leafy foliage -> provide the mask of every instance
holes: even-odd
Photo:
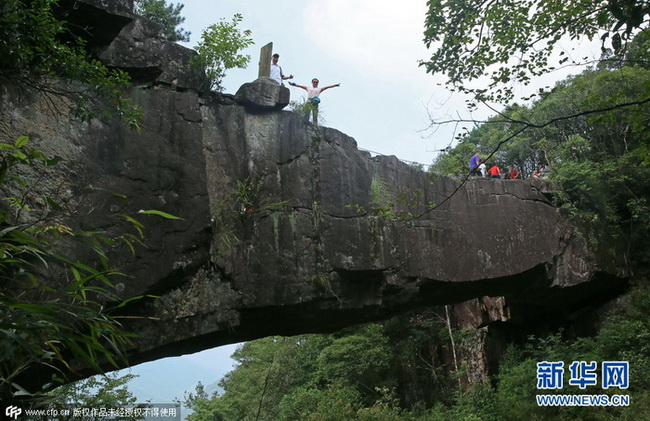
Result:
[[[203,31],[200,41],[195,48],[199,55],[192,64],[205,71],[208,84],[204,87],[204,91],[216,90],[223,91],[222,81],[227,70],[234,68],[246,68],[250,60],[250,56],[241,54],[240,51],[254,44],[250,30],[240,30],[238,26],[243,20],[242,14],[235,14],[229,23],[223,18],[217,23],[210,26]]]
[[[218,421],[224,421],[226,418],[222,415],[226,409],[222,407],[217,399],[218,396],[215,391],[210,397],[201,382],[199,382],[196,387],[194,393],[187,393],[184,398],[184,405],[194,412],[187,415],[186,420],[191,421],[209,420]]]
[[[313,421],[322,420],[346,420],[353,421],[358,420],[357,416],[357,412],[359,396],[357,391],[352,388],[338,385],[332,385],[323,389],[319,388],[299,388],[289,395],[285,396],[280,407],[280,415],[278,420],[285,421],[298,420],[296,419]]]
[[[188,42],[190,39],[190,32],[186,31],[182,28],[177,27],[186,20],[181,14],[184,5],[179,3],[175,4],[169,4],[164,0],[134,0],[135,12],[144,17],[161,24],[165,35],[169,41],[183,41]]]
[[[472,384],[469,388],[457,389],[452,377],[447,376],[440,389],[432,383],[419,382],[417,377],[428,374],[431,380],[449,373],[449,367],[442,364],[432,372],[437,352],[428,347],[444,341],[444,328],[436,320],[436,312],[431,310],[393,319],[382,324],[371,324],[334,335],[309,335],[291,338],[268,338],[244,344],[234,355],[239,364],[220,384],[226,392],[208,397],[201,385],[186,403],[196,411],[189,416],[192,421],[211,420],[392,420],[399,421],[496,420],[515,421],[526,419],[539,421],[600,420],[604,421],[644,419],[648,416],[646,403],[650,401],[650,351],[648,339],[650,335],[650,290],[643,286],[620,300],[627,302],[608,317],[603,329],[594,337],[571,339],[561,331],[542,337],[531,336],[523,344],[510,346],[501,361],[499,373],[489,382]],[[630,362],[630,387],[627,391],[598,389],[598,394],[629,394],[632,404],[628,407],[539,407],[535,398],[536,364],[541,361],[622,361]],[[364,378],[365,367],[381,365],[388,360],[393,369],[380,368],[381,375],[373,379],[375,387],[369,391],[370,382],[355,381]],[[565,387],[556,393],[582,394],[586,392],[569,384],[565,377]],[[414,402],[406,397],[416,388],[423,398]],[[380,355],[378,364],[363,359]],[[432,364],[421,364],[431,357]]]
[[[316,105],[310,101],[302,99],[299,101],[294,100],[289,103],[289,109],[303,117],[304,119],[309,120]],[[323,106],[318,106],[318,110],[317,119],[319,125],[323,125],[325,122],[322,111]]]
[[[82,409],[80,408],[98,409],[102,408],[109,412],[112,410],[118,411],[132,406],[136,403],[137,399],[128,388],[128,382],[137,377],[136,375],[128,374],[120,377],[117,373],[111,373],[107,374],[93,376],[86,379],[61,386],[52,391],[51,396],[54,405],[64,407]],[[79,419],[72,412],[69,417],[65,417],[59,416],[58,420],[62,420],[66,419],[70,420]],[[83,417],[91,421],[98,421],[107,417],[100,416],[94,417]],[[136,416],[120,418],[120,420],[136,419]]]
[[[638,289],[625,299],[631,301],[623,307],[620,314],[613,313],[599,334],[592,338],[583,338],[575,340],[566,340],[561,332],[544,338],[531,338],[524,347],[511,347],[504,358],[492,399],[496,406],[499,419],[516,420],[523,418],[535,420],[598,420],[643,419],[648,416],[644,402],[648,401],[648,382],[650,375],[648,360],[650,353],[647,343],[647,338],[650,333],[647,313],[643,314],[648,305],[649,292],[646,286]],[[629,393],[631,403],[630,407],[537,407],[534,397],[535,391],[529,386],[531,377],[534,380],[536,363],[542,361],[629,361],[631,374],[630,388],[625,391],[617,390],[600,390],[606,394]],[[579,394],[586,393],[575,386],[569,386],[566,380],[561,393]]]
[[[336,339],[330,344],[322,349],[317,359],[319,377],[321,382],[351,386],[360,391],[370,398],[375,398],[374,393],[376,387],[391,386],[390,382],[386,383],[385,376],[390,366],[390,350],[381,326],[372,324],[362,327],[359,331]]]
[[[413,419],[408,411],[402,408],[403,399],[417,405],[447,397],[439,386],[446,383],[448,367],[431,354],[431,344],[442,333],[444,343],[445,329],[439,329],[438,319],[426,316],[398,318],[384,324],[370,324],[348,329],[333,335],[306,335],[286,338],[282,337],[265,338],[243,344],[232,356],[239,365],[219,383],[225,393],[208,396],[200,384],[195,392],[186,397],[186,404],[195,410],[191,420],[196,421],[211,419],[232,420],[392,420]],[[420,393],[407,393],[407,398],[396,392],[400,385],[412,392],[414,384],[418,384]]]
[[[650,76],[643,60],[647,55],[647,34],[631,42],[627,63],[637,65],[592,69],[561,82],[529,107],[513,106],[468,133],[457,146],[441,156],[435,164],[437,170],[452,174],[462,172],[473,149],[491,155],[501,165],[523,159],[519,165],[549,163],[553,169],[551,176],[558,203],[583,227],[590,241],[621,257],[617,244],[625,244],[625,258],[636,272],[635,286],[629,296],[618,301],[615,310],[596,337],[572,339],[560,332],[543,338],[531,338],[526,345],[511,348],[501,362],[499,375],[492,381],[497,387],[487,385],[469,390],[460,395],[453,407],[434,406],[430,411],[435,417],[455,419],[544,420],[605,420],[646,418],[647,384],[650,374],[648,363],[650,352],[645,342],[648,335],[648,297],[647,268],[650,245],[646,237],[650,224],[648,201],[650,197],[650,165],[648,119],[650,108],[648,82]],[[630,407],[538,407],[529,381],[535,377],[536,361],[618,361],[629,361],[636,385],[628,390],[632,403]],[[585,393],[575,388],[561,393]]]
[[[457,146],[440,155],[431,170],[456,177],[467,172],[467,162],[473,150],[477,150],[501,166],[513,164],[521,169],[524,176],[530,176],[532,170],[541,164],[550,164],[553,169],[552,176],[559,202],[575,216],[590,223],[597,223],[600,231],[618,232],[630,241],[630,249],[638,257],[633,261],[642,263],[648,242],[641,233],[648,229],[648,201],[650,193],[648,157],[649,133],[647,129],[650,104],[648,100],[650,73],[642,67],[623,67],[616,70],[590,70],[561,82],[549,93],[530,107],[514,106],[476,128],[463,138]]]
[[[460,136],[458,144],[446,150],[436,158],[431,168],[432,172],[448,176],[461,178],[467,175],[469,158],[477,151],[489,167],[494,164],[502,168],[512,165],[519,169],[525,177],[530,177],[533,171],[542,163],[546,163],[546,157],[543,150],[538,146],[538,140],[531,136],[530,131],[525,132],[521,129],[530,123],[530,111],[525,107],[514,104],[503,111],[500,115],[491,117],[483,124],[478,124],[470,131]]]
[[[0,186],[3,192],[0,210],[0,328],[0,397],[6,402],[19,394],[25,400],[37,397],[70,375],[77,376],[76,367],[83,365],[103,373],[99,363],[102,359],[115,366],[125,358],[124,350],[133,335],[123,330],[119,320],[111,315],[111,310],[122,306],[115,292],[112,279],[122,275],[110,267],[105,248],[126,244],[133,250],[133,243],[142,239],[128,233],[111,238],[100,232],[77,231],[65,224],[65,208],[49,197],[37,197],[35,184],[43,180],[32,181],[20,175],[28,169],[45,174],[45,168],[56,164],[59,159],[49,159],[42,153],[28,146],[28,139],[22,136],[13,144],[0,143]],[[95,255],[93,261],[81,262],[68,255],[77,243]],[[47,204],[45,212],[37,212],[36,203]],[[50,378],[38,378],[42,373],[53,373]]]
[[[449,86],[474,94],[476,99],[500,102],[510,101],[514,96],[512,81],[527,84],[536,76],[549,72],[562,65],[575,64],[584,59],[571,57],[557,45],[562,38],[579,39],[592,39],[600,35],[604,46],[607,40],[617,55],[622,55],[628,42],[636,32],[647,27],[650,5],[645,0],[592,1],[588,0],[567,2],[559,0],[542,1],[538,0],[499,1],[431,0],[428,4],[424,42],[428,48],[435,47],[432,57],[422,63],[428,72],[447,74]],[[484,77],[488,78],[487,85],[481,82],[478,87],[472,87],[471,83]]]

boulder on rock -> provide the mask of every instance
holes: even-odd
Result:
[[[289,104],[290,96],[289,89],[280,85],[273,79],[263,76],[250,83],[246,83],[240,87],[235,96],[236,101],[248,109],[259,110],[281,110]]]

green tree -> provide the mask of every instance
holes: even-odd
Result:
[[[234,370],[226,375],[220,384],[225,392],[208,396],[201,385],[185,404],[195,409],[196,416],[193,421],[213,419],[234,420],[332,420],[383,419],[399,419],[407,414],[400,407],[396,386],[399,382],[395,367],[405,368],[419,362],[425,346],[419,341],[426,341],[431,337],[423,332],[415,342],[420,344],[408,349],[415,354],[404,355],[403,341],[399,340],[400,347],[391,347],[389,337],[381,324],[370,324],[347,329],[334,335],[306,335],[286,338],[280,337],[265,338],[244,344],[232,355],[238,364]],[[411,336],[404,333],[409,330],[410,323],[402,323],[391,328],[396,335]],[[404,377],[412,376],[414,371],[409,371]],[[445,367],[440,367],[440,376]]]
[[[210,26],[203,31],[200,41],[195,48],[199,55],[192,64],[205,71],[207,81],[204,90],[209,91],[214,90],[219,91],[223,90],[222,82],[227,70],[234,68],[246,68],[250,60],[250,56],[241,54],[240,51],[254,44],[250,30],[240,30],[239,25],[243,20],[242,14],[235,14],[229,23],[223,18],[217,23]]]
[[[514,104],[498,115],[488,118],[483,124],[477,125],[470,131],[461,136],[458,143],[453,148],[449,148],[437,156],[429,170],[435,173],[455,177],[467,177],[469,170],[468,164],[470,158],[475,152],[479,152],[488,166],[495,164],[502,168],[512,165],[519,169],[522,173],[522,177],[528,177],[540,163],[546,162],[546,157],[531,133],[522,131],[530,117],[530,110],[526,107]]]
[[[596,336],[576,339],[567,338],[563,331],[543,337],[532,337],[522,346],[511,346],[502,360],[499,374],[495,380],[496,386],[491,399],[496,405],[496,419],[513,420],[527,419],[543,421],[552,420],[600,420],[604,421],[644,419],[648,417],[647,403],[650,398],[648,387],[650,376],[650,350],[648,346],[648,337],[650,330],[647,310],[650,303],[647,284],[633,290],[619,301],[620,306],[610,312],[603,327]],[[536,389],[530,386],[531,379],[536,380],[536,363],[542,361],[564,361],[566,365],[574,361],[629,361],[630,372],[630,387],[624,391],[616,389],[598,392],[630,395],[630,407],[539,407],[535,400]],[[564,385],[563,389],[554,392],[565,394],[578,394],[586,392],[568,384],[568,370],[565,370]],[[640,279],[647,283],[645,272]],[[487,396],[489,391],[483,391]]]
[[[221,395],[214,393],[209,397],[202,385],[198,385],[194,393],[185,396],[185,405],[194,411],[191,420],[196,421],[219,419],[230,420],[277,420],[280,403],[284,397],[300,386],[312,384],[316,358],[327,339],[320,335],[311,335],[288,338],[272,337],[244,343],[232,356],[238,366],[221,380],[220,385],[225,392]]]
[[[316,370],[316,360],[322,349],[330,340],[326,337],[318,335],[288,337],[272,337],[246,343],[231,356],[238,362],[237,369],[226,375],[220,384],[224,391],[222,399],[228,410],[229,419],[245,420],[249,419],[272,420],[277,419],[280,402],[284,396],[299,386],[313,384],[313,377]]]
[[[622,299],[626,304],[608,316],[603,329],[594,337],[572,338],[562,331],[539,337],[531,336],[508,349],[494,378],[459,390],[450,377],[440,382],[450,368],[431,359],[450,350],[439,347],[445,340],[446,329],[437,319],[435,308],[412,313],[378,324],[371,324],[347,329],[334,335],[308,335],[291,338],[274,337],[250,342],[240,348],[235,356],[239,364],[222,383],[224,394],[208,396],[200,384],[193,398],[196,417],[191,420],[270,420],[279,421],[300,420],[435,421],[458,420],[485,421],[530,419],[540,421],[596,420],[603,421],[645,419],[650,398],[648,390],[650,376],[649,333],[650,295],[646,287],[637,289]],[[593,408],[542,408],[535,401],[536,363],[542,361],[630,361],[630,378],[635,380],[628,391],[610,390],[601,393],[630,394],[633,404],[629,407]],[[418,394],[429,395],[429,399],[407,402],[404,389],[422,388]],[[371,393],[367,390],[369,385],[368,366],[378,366],[381,374],[371,381],[377,385]],[[423,374],[432,378],[427,382],[400,382],[402,376],[412,380]],[[557,393],[584,393],[575,385]],[[384,370],[385,353],[389,357],[391,370]],[[362,384],[357,379],[358,373],[367,380]],[[286,372],[274,368],[286,364]],[[379,357],[379,362],[362,361]],[[568,369],[564,381],[568,387]],[[275,382],[276,375],[284,378]]]
[[[635,272],[632,291],[611,305],[616,309],[596,336],[576,339],[560,332],[544,337],[532,338],[526,346],[510,348],[500,363],[500,372],[494,380],[496,388],[486,385],[461,393],[450,408],[435,407],[429,411],[431,416],[453,419],[546,420],[610,420],[647,418],[648,389],[650,350],[646,344],[648,332],[648,258],[650,247],[647,237],[650,221],[648,204],[650,196],[650,159],[648,123],[650,101],[646,100],[650,75],[645,67],[638,64],[634,66],[623,66],[616,69],[589,70],[563,81],[528,107],[521,107],[514,113],[507,110],[474,130],[446,155],[466,149],[470,145],[476,149],[495,151],[497,139],[510,139],[498,147],[505,157],[511,157],[511,149],[530,149],[529,158],[542,157],[553,166],[551,179],[560,204],[573,215],[587,240],[620,258],[622,252]],[[633,406],[617,408],[541,408],[536,404],[531,379],[535,379],[535,363],[541,361],[610,361],[630,361],[630,369],[639,383],[629,389]],[[440,162],[453,162],[452,157],[442,158]],[[633,54],[645,54],[640,47]],[[512,129],[527,128],[523,133]],[[567,393],[581,393],[578,389]]]
[[[556,121],[552,124],[534,129],[531,134],[540,140],[537,144],[554,167],[553,178],[556,182],[558,197],[565,207],[582,220],[597,224],[601,239],[597,240],[601,245],[623,243],[634,257],[631,261],[634,266],[648,260],[644,257],[649,243],[641,232],[650,228],[649,221],[646,217],[650,195],[648,152],[649,133],[647,127],[650,102],[644,99],[648,90],[650,73],[642,67],[623,67],[614,71],[588,71],[561,84],[551,93],[533,107],[530,114],[530,121]],[[608,112],[589,113],[594,107]],[[611,253],[621,253],[612,247]],[[571,114],[574,118],[566,119]],[[602,237],[606,231],[609,235]]]
[[[479,150],[478,146],[467,140],[463,140],[453,147],[448,148],[438,155],[434,160],[430,168],[430,172],[450,177],[459,178],[466,176],[469,170],[469,159],[477,152],[484,154],[485,152]]]
[[[650,102],[646,97],[650,87],[648,71],[642,67],[624,67],[614,70],[589,70],[561,82],[529,107],[513,106],[471,131],[453,148],[440,155],[431,169],[442,174],[459,176],[467,173],[467,159],[476,150],[500,165],[517,165],[527,177],[533,168],[540,164],[551,164],[562,202],[578,213],[583,213],[587,220],[600,219],[615,223],[622,229],[626,223],[634,223],[635,228],[628,232],[638,232],[647,201],[648,193],[647,183],[637,181],[646,179],[647,163],[647,144],[650,135],[647,129],[647,118]]]
[[[301,420],[310,421],[325,420],[330,421],[354,421],[358,420],[357,413],[360,397],[358,392],[354,388],[337,385],[332,385],[324,388],[308,387],[301,387],[286,395],[282,401],[278,421],[285,421]]]
[[[626,56],[625,63],[630,66],[635,66],[642,67],[646,69],[650,69],[650,33],[647,31],[643,31],[636,35],[632,41],[628,46]]]
[[[194,392],[187,393],[184,398],[184,403],[186,407],[190,409],[193,413],[187,414],[186,421],[223,421],[227,420],[225,413],[226,411],[216,391],[209,395],[205,390],[205,388],[200,381],[195,388]]]
[[[52,391],[51,396],[55,406],[71,409],[93,408],[98,409],[103,408],[107,410],[119,410],[123,408],[133,407],[136,403],[137,399],[128,388],[128,382],[138,376],[129,374],[120,377],[117,373],[109,373],[109,374],[93,376],[86,379],[61,386]],[[99,415],[95,417],[85,415],[84,419],[91,421],[99,421],[107,417]],[[72,412],[69,417],[61,418],[70,420],[79,419]],[[132,415],[131,417],[118,418],[121,420],[137,419]]]
[[[557,47],[560,40],[566,37],[573,39],[592,39],[599,36],[612,47],[616,54],[622,55],[628,42],[635,33],[647,28],[650,5],[646,0],[576,1],[568,2],[557,0],[480,1],[476,0],[433,0],[428,2],[424,38],[427,48],[434,48],[432,56],[422,63],[428,72],[446,74],[450,87],[474,94],[478,100],[501,102],[510,101],[514,95],[512,82],[528,84],[532,77],[546,73],[564,64],[575,64],[583,58],[574,59]],[[488,83],[479,83],[477,87],[472,87],[471,83],[485,77]],[[553,55],[557,52],[557,63]]]
[[[181,14],[184,5],[179,3],[175,4],[169,4],[164,0],[135,0],[134,4],[136,13],[144,17],[161,24],[165,35],[169,41],[180,41],[189,42],[191,33],[178,26],[186,20]]]
[[[376,388],[393,385],[388,376],[391,358],[391,351],[388,345],[388,338],[384,335],[382,326],[378,324],[368,324],[335,339],[321,351],[317,359],[319,380],[325,384],[338,384],[354,387],[369,404],[378,398]]]

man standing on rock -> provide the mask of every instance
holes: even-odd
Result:
[[[284,76],[283,74],[281,66],[278,65],[279,56],[280,55],[276,53],[272,55],[272,60],[270,68],[270,77],[278,82],[279,85],[283,85],[282,80],[292,79],[294,75]]]
[[[319,95],[324,91],[328,89],[340,86],[340,83],[320,88],[318,79],[314,78],[312,81],[312,86],[310,87],[305,86],[290,82],[288,83],[292,86],[301,88],[307,91],[307,101],[309,104],[312,116],[313,116],[313,124],[317,126],[318,124],[318,108],[320,101]],[[309,114],[307,117],[309,118]]]

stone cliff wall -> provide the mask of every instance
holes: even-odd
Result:
[[[152,293],[161,298],[139,301],[124,311],[148,318],[128,326],[139,334],[130,360],[134,363],[269,335],[330,331],[352,324],[385,318],[416,306],[454,305],[455,324],[460,327],[484,327],[496,322],[523,325],[532,321],[566,321],[601,304],[624,286],[614,263],[593,250],[549,199],[545,182],[517,180],[473,180],[459,187],[459,181],[429,174],[391,157],[371,155],[358,149],[354,139],[332,128],[315,127],[295,113],[257,106],[247,97],[224,95],[199,96],[194,89],[201,80],[183,65],[193,53],[186,51],[165,60],[164,55],[181,47],[167,45],[156,34],[150,42],[142,28],[156,25],[134,18],[109,45],[97,45],[97,53],[113,65],[127,67],[139,83],[129,94],[144,111],[141,134],[126,128],[117,120],[80,122],[71,115],[65,99],[50,99],[3,84],[1,98],[0,139],[6,143],[27,134],[39,148],[66,159],[41,187],[57,194],[75,210],[71,224],[90,229],[121,230],[122,226],[111,217],[119,213],[135,214],[140,209],[158,209],[184,218],[176,221],[145,218],[147,248],[139,249],[136,256],[116,251],[111,260],[132,277],[118,285],[123,298]],[[135,59],[133,49],[156,50],[166,53]],[[115,191],[130,198],[125,205],[106,191]],[[286,94],[278,87],[273,96],[282,99]]]

